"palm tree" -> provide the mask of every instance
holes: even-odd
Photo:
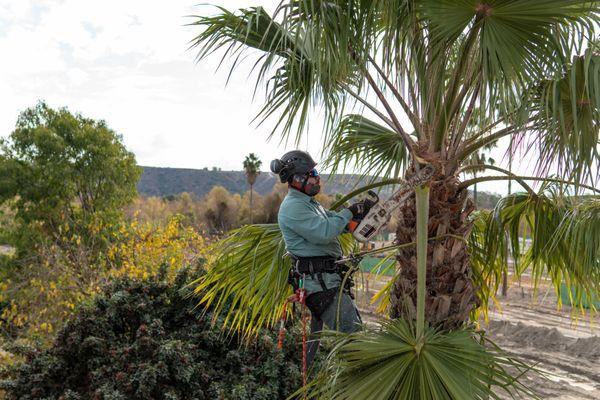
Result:
[[[250,187],[250,223],[253,224],[253,187],[260,172],[259,168],[262,164],[262,162],[254,153],[250,153],[245,159],[243,163],[244,170],[247,177],[247,180]]]
[[[576,0],[400,0],[378,1],[346,0],[284,0],[271,15],[259,6],[232,12],[221,7],[216,15],[199,17],[194,24],[203,29],[193,41],[200,60],[217,51],[234,57],[232,70],[248,49],[257,53],[257,84],[266,87],[266,101],[257,118],[274,120],[273,134],[300,141],[314,109],[324,110],[326,158],[334,173],[354,165],[363,175],[382,178],[354,191],[348,198],[371,188],[394,184],[417,173],[427,164],[437,171],[431,181],[415,190],[415,197],[400,208],[395,257],[401,267],[392,282],[377,296],[386,302],[392,322],[383,326],[381,331],[355,334],[334,348],[320,394],[338,398],[419,399],[489,398],[491,385],[513,390],[515,385],[501,365],[509,359],[481,344],[470,324],[479,312],[484,312],[508,265],[503,243],[509,243],[517,275],[528,267],[536,285],[542,276],[549,276],[558,292],[562,281],[566,281],[574,298],[600,289],[600,198],[592,184],[598,181],[600,106],[600,54],[596,29],[600,20],[600,2]],[[288,290],[285,281],[289,267],[280,233],[275,225],[243,227],[215,246],[220,256],[198,284],[202,302],[216,306],[215,316],[225,311],[226,299],[232,299],[225,318],[230,327],[249,335],[275,323]],[[466,165],[469,157],[506,136],[537,161],[533,176],[517,176],[502,168],[486,164]],[[492,212],[475,211],[466,189],[479,182],[510,179],[520,184],[525,190],[505,197]],[[460,181],[459,173],[482,169],[495,171],[499,174]],[[520,239],[522,225],[531,233],[532,245],[521,256]],[[528,182],[542,182],[537,191]],[[353,243],[344,237],[347,251]]]

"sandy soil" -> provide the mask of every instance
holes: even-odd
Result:
[[[523,381],[536,390],[543,399],[571,400],[580,399],[600,399],[600,316],[588,316],[577,319],[569,306],[557,311],[556,298],[551,290],[534,297],[530,287],[524,286],[522,288],[514,287],[510,290],[506,299],[501,299],[502,311],[493,309],[490,315],[490,323],[487,329],[492,339],[504,349],[545,373],[545,377],[530,372]]]
[[[541,371],[544,375],[532,372],[523,377],[523,382],[536,391],[542,399],[563,400],[600,400],[600,315],[575,318],[570,307],[565,306],[559,311],[556,306],[556,297],[551,289],[543,286],[535,296],[525,279],[520,286],[515,283],[511,287],[506,298],[498,298],[501,309],[492,309],[489,314],[490,320],[488,325],[484,326],[493,341],[506,351]],[[362,278],[357,275],[357,302],[367,318],[372,314],[373,308],[367,302],[367,287],[370,295],[383,286],[388,279],[364,274],[365,285],[361,284]],[[511,398],[498,393],[503,398]]]

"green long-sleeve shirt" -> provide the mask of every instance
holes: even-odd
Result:
[[[337,212],[326,210],[313,198],[299,191],[290,188],[287,195],[281,204],[278,216],[278,222],[286,245],[287,251],[298,257],[329,256],[338,257],[342,255],[341,247],[337,237],[341,234],[352,217],[352,213],[347,209]],[[340,286],[340,278],[338,274],[323,273],[323,279],[328,289]],[[323,290],[318,280],[307,277],[305,281],[305,288],[309,293]]]

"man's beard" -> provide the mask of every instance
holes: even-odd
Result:
[[[313,185],[307,185],[305,188],[305,193],[310,196],[313,197],[317,195],[320,191],[321,190],[321,186],[319,184],[315,184]]]

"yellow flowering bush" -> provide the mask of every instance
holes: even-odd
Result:
[[[114,234],[118,236],[117,244],[109,248],[107,255],[109,267],[107,276],[114,277],[124,277],[144,279],[157,274],[161,267],[166,268],[168,277],[173,278],[179,268],[183,265],[191,265],[197,263],[204,255],[205,239],[192,228],[183,226],[181,216],[174,216],[163,226],[156,226],[150,223],[140,223],[135,218],[128,227],[123,226]]]
[[[180,217],[174,216],[163,226],[156,226],[150,223],[140,223],[135,220],[121,225],[112,233],[113,237],[104,255],[92,255],[79,238],[75,235],[70,236],[66,233],[59,244],[40,246],[37,258],[31,262],[13,266],[5,279],[0,284],[0,330],[3,336],[10,338],[25,337],[47,341],[79,304],[99,292],[103,284],[116,277],[125,277],[142,280],[157,274],[161,269],[165,271],[168,279],[174,278],[180,266],[197,264],[203,258],[206,244],[204,238],[192,228],[182,226]]]

